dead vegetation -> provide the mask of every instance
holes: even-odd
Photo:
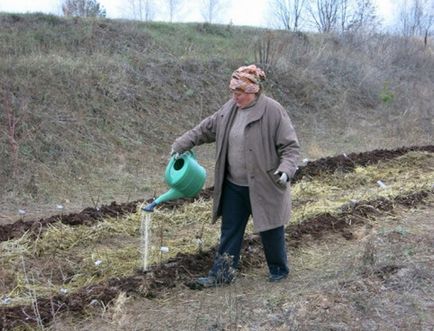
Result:
[[[84,224],[89,225],[108,217],[121,217],[126,214],[134,212],[138,204],[143,202],[143,199],[131,202],[119,204],[114,201],[109,205],[105,205],[95,208],[88,207],[78,213],[62,214],[43,219],[26,221],[22,219],[12,224],[0,225],[0,241],[9,240],[18,237],[27,232],[39,234],[46,227],[57,222],[72,226]],[[434,148],[431,144],[427,146],[404,147],[394,150],[377,150],[359,153],[353,153],[318,159],[313,162],[309,161],[304,165],[300,166],[295,175],[292,181],[293,184],[300,181],[303,177],[312,178],[336,172],[340,174],[341,172],[345,173],[354,172],[358,166],[364,167],[369,165],[373,165],[379,162],[396,158],[412,151],[422,151],[433,152]],[[168,209],[172,209],[181,204],[197,200],[185,198],[174,201],[170,201],[163,204],[158,208]],[[211,198],[213,189],[214,188],[210,187],[201,191],[197,199],[207,200]],[[369,180],[361,175],[362,170],[358,170],[359,182]],[[310,189],[313,189],[315,183],[309,183]],[[321,190],[324,186],[324,182],[321,179]],[[376,175],[380,178],[381,174]],[[415,157],[415,161],[419,160]],[[424,162],[424,160],[418,162]]]
[[[343,330],[430,330],[434,326],[433,313],[433,257],[432,236],[433,201],[432,196],[420,206],[409,209],[395,206],[395,210],[373,216],[366,223],[353,226],[354,236],[351,241],[333,232],[324,233],[320,240],[310,240],[306,237],[297,248],[290,248],[289,252],[292,268],[291,279],[279,284],[269,284],[265,282],[265,266],[260,264],[253,268],[243,270],[242,274],[232,286],[208,290],[204,292],[191,291],[181,286],[162,293],[160,297],[149,299],[130,298],[121,306],[117,305],[107,309],[99,308],[87,310],[92,315],[87,320],[79,321],[71,314],[59,326],[66,330],[108,330],[115,328],[122,330],[132,329],[151,330],[324,330],[332,329]],[[122,292],[114,302],[123,302],[125,296]]]
[[[212,261],[214,246],[218,240],[218,228],[210,224],[210,200],[199,200],[192,204],[180,205],[174,209],[160,209],[153,213],[151,226],[152,240],[150,256],[151,271],[143,274],[140,248],[140,213],[134,213],[121,217],[109,218],[96,223],[72,226],[59,223],[52,224],[36,236],[25,233],[22,237],[1,242],[2,258],[2,303],[3,327],[23,325],[23,320],[27,323],[44,325],[54,320],[53,310],[58,313],[69,311],[83,312],[92,303],[106,308],[119,295],[159,298],[190,285],[193,277],[206,273]],[[306,176],[293,185],[294,207],[293,223],[287,228],[289,248],[295,254],[310,242],[321,242],[331,235],[338,235],[348,241],[357,240],[360,235],[360,228],[370,229],[375,220],[386,215],[394,215],[396,209],[414,207],[432,200],[432,183],[434,179],[433,154],[429,152],[409,152],[395,159],[383,161],[349,173],[337,171],[332,174],[325,172],[321,175],[313,178]],[[376,240],[367,240],[360,258],[364,266],[357,272],[370,279],[382,279],[398,272],[403,267],[398,263],[380,264]],[[241,276],[261,270],[264,262],[258,238],[251,233],[246,239],[242,262]],[[377,186],[378,177],[387,184],[387,188]],[[162,253],[159,248],[163,246],[169,248],[169,253]]]
[[[434,166],[432,144],[432,127],[433,71],[433,52],[415,40],[402,41],[390,36],[372,36],[365,40],[332,36],[209,25],[124,22],[105,20],[64,19],[49,15],[35,14],[27,15],[0,15],[0,84],[2,88],[0,104],[6,111],[0,113],[0,172],[2,211],[0,236],[0,329],[42,329],[64,330],[163,329],[186,330],[389,330],[429,330],[433,328],[433,264],[432,235]],[[140,249],[141,201],[164,191],[161,176],[173,138],[216,110],[227,97],[226,86],[230,72],[241,64],[254,62],[255,56],[268,67],[267,93],[283,103],[297,128],[305,160],[293,182],[293,221],[287,229],[287,242],[293,268],[290,280],[279,284],[265,283],[265,268],[259,240],[249,229],[244,245],[239,277],[233,286],[200,292],[192,291],[191,279],[208,271],[218,237],[218,226],[210,226],[210,187],[193,204],[179,201],[164,205],[152,215],[151,232],[150,271],[143,273],[143,253]],[[198,148],[202,164],[212,173],[214,155],[210,146]],[[17,209],[23,209],[24,219],[15,223]],[[62,214],[53,206],[61,203]]]
[[[432,71],[424,69],[433,67],[432,49],[426,48],[416,40],[403,41],[393,37],[380,35],[365,37],[295,33],[228,26],[209,25],[206,29],[196,24],[179,24],[124,22],[112,20],[70,19],[41,14],[15,15],[1,14],[0,19],[0,64],[1,106],[7,105],[7,112],[0,112],[0,157],[3,161],[0,166],[1,199],[2,203],[1,222],[17,220],[19,208],[31,219],[54,213],[57,205],[62,205],[65,213],[76,212],[92,204],[96,207],[114,201],[123,202],[147,198],[162,189],[161,170],[166,165],[171,142],[180,134],[217,109],[228,98],[227,81],[232,70],[241,64],[255,62],[255,54],[267,66],[268,78],[265,91],[285,106],[294,122],[301,142],[303,158],[317,159],[324,156],[377,149],[428,144],[432,142]],[[214,154],[210,146],[200,149],[200,160],[212,174]]]

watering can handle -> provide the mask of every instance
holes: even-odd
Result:
[[[197,159],[195,152],[192,150],[190,150],[186,151],[178,154],[180,155],[177,158],[176,155],[178,153],[173,154],[170,159],[169,162],[168,167],[171,168],[176,160],[180,158],[185,154],[191,154],[191,156],[195,159]]]
[[[194,159],[198,159],[196,157],[196,155],[193,150],[190,150],[180,153],[179,157],[176,157],[176,154],[174,154],[172,155],[166,168],[166,177],[167,175],[168,169],[172,169],[174,165],[174,164],[178,159],[182,158],[182,156],[186,154],[190,154]]]
[[[192,149],[181,153],[180,152],[180,156],[181,156],[185,154],[191,154],[191,155],[194,159],[198,159],[197,158],[195,153]]]

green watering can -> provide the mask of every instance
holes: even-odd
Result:
[[[179,157],[172,156],[165,170],[165,179],[166,183],[170,188],[170,190],[160,196],[147,206],[142,209],[145,211],[152,212],[155,206],[166,201],[181,198],[193,198],[201,191],[206,179],[206,170],[197,162],[196,157],[193,151],[189,151],[184,153]]]

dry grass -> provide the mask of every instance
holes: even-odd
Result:
[[[13,152],[9,147],[5,115],[0,111],[0,144],[1,220],[14,221],[18,208],[27,209],[27,217],[57,213],[55,204],[64,204],[64,212],[77,211],[87,206],[159,195],[164,190],[162,176],[171,142],[180,134],[216,110],[227,97],[227,79],[234,68],[253,61],[256,49],[248,40],[266,38],[270,32],[235,27],[83,20],[66,20],[48,15],[0,15],[0,71],[1,101],[11,96],[12,113],[19,120],[15,138],[19,147],[18,176],[12,176]],[[234,330],[413,329],[429,330],[432,326],[432,231],[430,210],[424,214],[395,214],[360,229],[353,243],[332,235],[321,242],[308,241],[300,250],[290,252],[294,268],[291,280],[280,285],[264,284],[265,268],[246,271],[232,287],[196,293],[181,287],[156,300],[133,300],[121,293],[111,307],[89,306],[89,318],[64,325],[55,317],[52,329],[123,329]],[[365,41],[330,36],[276,32],[273,55],[266,91],[284,105],[294,122],[301,142],[303,157],[314,158],[343,152],[431,143],[433,122],[432,106],[434,77],[431,70],[434,59],[432,49],[423,49],[417,41],[403,41],[387,36],[377,36]],[[83,286],[109,278],[130,276],[143,266],[140,248],[140,212],[118,219],[108,219],[93,226],[68,227],[58,223],[32,240],[28,235],[0,244],[0,287],[2,295],[14,304],[37,303],[35,299],[66,291],[70,293]],[[432,154],[410,153],[402,158],[348,173],[303,180],[293,187],[294,207],[293,221],[298,222],[323,212],[337,213],[352,200],[368,200],[383,196],[390,198],[403,193],[432,188],[434,171]],[[210,202],[203,201],[172,211],[158,211],[153,214],[150,264],[159,264],[181,252],[190,253],[208,249],[218,241],[218,226],[210,226]],[[212,146],[199,147],[200,161],[212,175],[214,154]],[[169,253],[160,254],[160,246],[169,246]],[[377,186],[378,179],[386,183],[386,190]]]
[[[311,180],[304,180],[293,186],[293,201],[294,211],[292,217],[292,222],[298,222],[318,214],[326,212],[336,213],[340,211],[340,207],[348,203],[370,199],[381,196],[390,198],[394,196],[422,189],[430,189],[434,180],[434,159],[431,153],[409,153],[399,158],[373,166],[356,168],[354,172],[343,174],[338,172],[332,175],[315,178]],[[386,189],[379,186],[378,181],[382,181],[386,185]]]
[[[114,277],[126,277],[143,268],[143,254],[141,247],[140,229],[142,216],[138,205],[138,212],[121,218],[111,218],[90,226],[83,225],[72,227],[59,223],[49,227],[34,240],[27,235],[17,239],[0,243],[2,269],[7,271],[2,291],[17,304],[27,302],[32,298],[28,296],[29,286],[42,298],[65,290],[70,291]],[[306,178],[293,186],[293,213],[292,222],[299,222],[325,212],[339,214],[344,205],[351,201],[372,200],[381,196],[390,198],[407,193],[431,188],[434,178],[434,158],[431,153],[413,152],[393,160],[364,168],[357,168],[354,173],[337,173],[312,179]],[[185,204],[173,211],[157,210],[151,214],[149,254],[148,265],[159,264],[181,253],[196,253],[201,250],[208,250],[218,242],[220,226],[211,224],[211,201],[199,201],[193,204]],[[25,281],[26,277],[23,267],[24,262],[26,266],[26,273],[31,276],[31,284]],[[376,182],[381,179],[387,185],[386,189],[380,188]],[[246,233],[252,233],[252,224],[250,223]],[[164,246],[170,250],[164,253],[159,250]],[[312,266],[315,261],[308,261]]]
[[[228,97],[227,80],[234,68],[254,61],[256,44],[271,39],[273,52],[265,91],[284,105],[294,122],[301,142],[303,157],[315,158],[337,153],[432,142],[432,118],[433,80],[432,71],[424,69],[433,67],[433,49],[425,49],[416,41],[404,41],[387,36],[371,36],[367,40],[354,36],[347,38],[335,36],[209,25],[150,23],[84,19],[71,20],[48,15],[34,14],[29,15],[0,15],[0,40],[1,104],[9,97],[13,99],[12,110],[18,122],[14,137],[18,147],[17,176],[13,176],[15,155],[9,143],[6,117],[0,112],[0,157],[3,161],[0,168],[2,212],[0,221],[18,218],[17,209],[26,209],[30,218],[52,213],[56,204],[63,203],[67,211],[77,211],[92,204],[97,205],[148,197],[163,189],[162,176],[171,144],[176,137],[216,110]],[[200,160],[212,174],[214,153],[211,146],[199,153]]]
[[[380,217],[361,227],[353,229],[355,235],[354,240],[347,240],[338,234],[329,234],[318,241],[307,240],[299,249],[289,251],[292,269],[291,278],[284,282],[275,284],[265,282],[265,269],[248,270],[232,286],[195,292],[182,287],[171,291],[161,298],[149,300],[139,298],[129,301],[115,321],[110,315],[96,311],[88,320],[80,321],[70,317],[60,326],[65,330],[109,330],[116,328],[123,330],[334,330],[430,330],[434,325],[433,302],[434,292],[433,255],[433,199],[424,207],[417,210],[395,210],[393,214]],[[375,258],[366,258],[373,254]]]

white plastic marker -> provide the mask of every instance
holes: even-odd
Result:
[[[384,189],[388,187],[380,180],[378,180],[377,183],[380,187]]]
[[[165,246],[162,246],[160,249],[161,252],[164,253],[168,253],[169,252],[169,248]]]

